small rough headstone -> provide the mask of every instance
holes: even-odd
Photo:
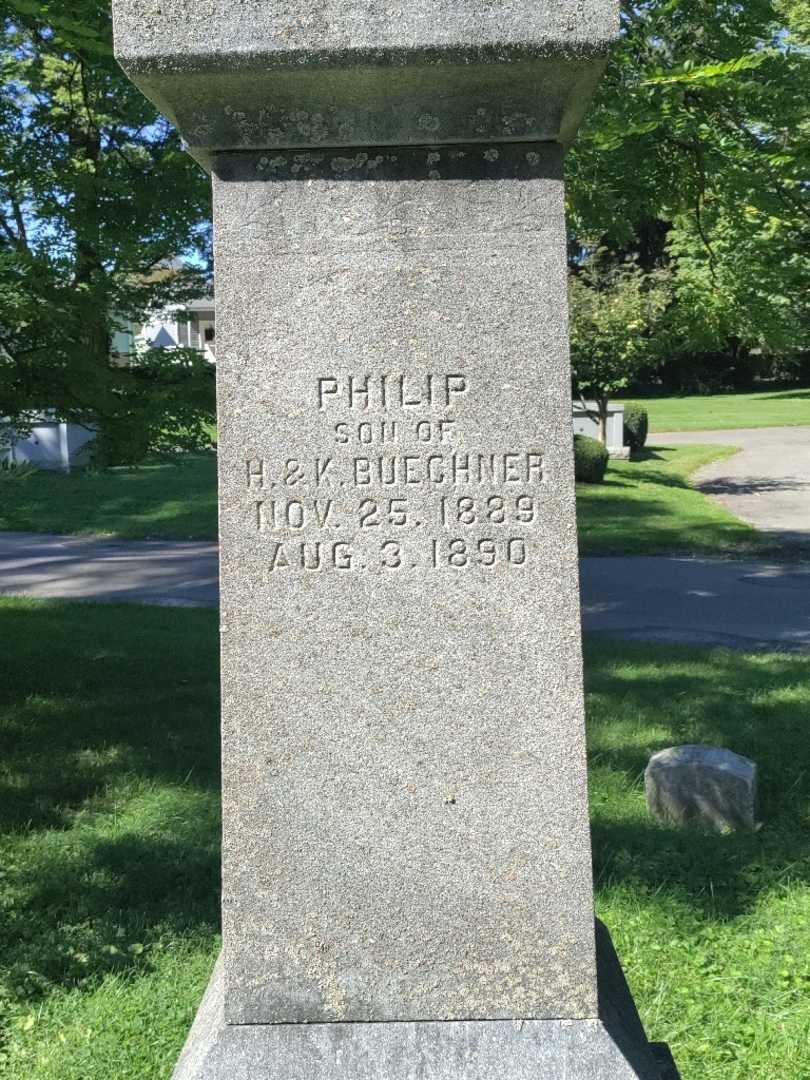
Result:
[[[679,826],[693,825],[722,832],[758,828],[757,766],[753,761],[729,750],[712,746],[694,744],[666,748],[652,755],[645,772],[645,792],[650,813],[663,822]]]
[[[362,0],[114,0],[117,52],[125,69],[180,128],[193,154],[213,172],[217,311],[223,726],[223,951],[174,1076],[180,1080],[661,1080],[661,1069],[644,1033],[606,930],[595,931],[587,805],[567,318],[563,158],[619,26],[615,0],[522,0],[497,6],[474,0],[405,0],[394,7]]]

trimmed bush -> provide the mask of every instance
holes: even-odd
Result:
[[[648,431],[648,414],[646,409],[639,405],[630,403],[624,406],[624,442],[632,452],[638,452],[642,450],[646,442]]]
[[[608,450],[596,439],[583,435],[575,434],[574,442],[575,477],[577,481],[592,483],[599,483],[603,481],[609,458]]]

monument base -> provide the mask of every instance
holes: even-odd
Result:
[[[224,1024],[222,964],[219,960],[173,1076],[173,1080],[562,1080],[680,1080],[668,1048],[648,1042],[606,928],[597,923],[600,1017],[595,1019],[555,1020],[498,1020],[240,1025]]]

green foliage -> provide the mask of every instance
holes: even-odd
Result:
[[[602,482],[608,464],[609,454],[605,447],[600,441],[584,435],[576,434],[574,438],[574,450],[575,476],[577,481],[594,484]]]
[[[571,321],[571,359],[575,389],[582,396],[596,399],[601,439],[605,443],[607,410],[609,397],[628,386],[639,369],[654,363],[664,343],[663,316],[669,301],[668,279],[663,271],[644,273],[632,262],[613,266],[594,258],[569,277],[569,298]]]
[[[103,468],[142,463],[147,457],[149,450],[149,431],[142,415],[132,412],[108,420],[101,428],[92,446],[92,459],[94,464]]]
[[[647,439],[649,423],[647,410],[641,405],[634,403],[629,403],[624,406],[624,443],[633,452],[641,451],[644,447]]]
[[[2,457],[0,460],[0,481],[21,480],[28,478],[38,472],[38,467],[33,463],[24,461],[20,462],[8,457]]]
[[[732,0],[709,5],[699,0],[624,2],[622,6],[622,35],[584,127],[568,159],[569,215],[574,251],[583,252],[600,246],[620,263],[629,253],[645,271],[664,266],[673,270],[668,324],[673,351],[711,353],[719,364],[754,346],[777,353],[807,347],[810,322],[810,191],[806,181],[810,167],[810,23],[807,0],[757,0],[741,5]]]
[[[54,408],[60,419],[120,430],[134,414],[155,448],[160,437],[191,449],[202,445],[202,421],[213,416],[214,374],[191,355],[162,353],[144,357],[134,368],[117,366],[110,359],[112,334],[129,320],[142,322],[146,312],[205,292],[209,199],[207,179],[182,150],[177,133],[160,117],[118,68],[112,56],[110,16],[104,0],[78,0],[67,15],[63,4],[13,0],[2,21],[2,70],[5,92],[0,104],[0,414],[13,418],[21,427],[45,408]],[[196,269],[165,270],[179,254],[196,252]],[[194,403],[194,417],[181,401],[184,394]]]

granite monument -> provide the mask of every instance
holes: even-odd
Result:
[[[380,2],[356,0],[114,0],[117,56],[127,73],[179,127],[191,151],[213,175],[218,349],[223,745],[223,952],[175,1074],[176,1080],[352,1080],[661,1079],[667,1054],[648,1044],[605,930],[594,923],[587,808],[567,327],[563,157],[618,29],[614,0]]]

